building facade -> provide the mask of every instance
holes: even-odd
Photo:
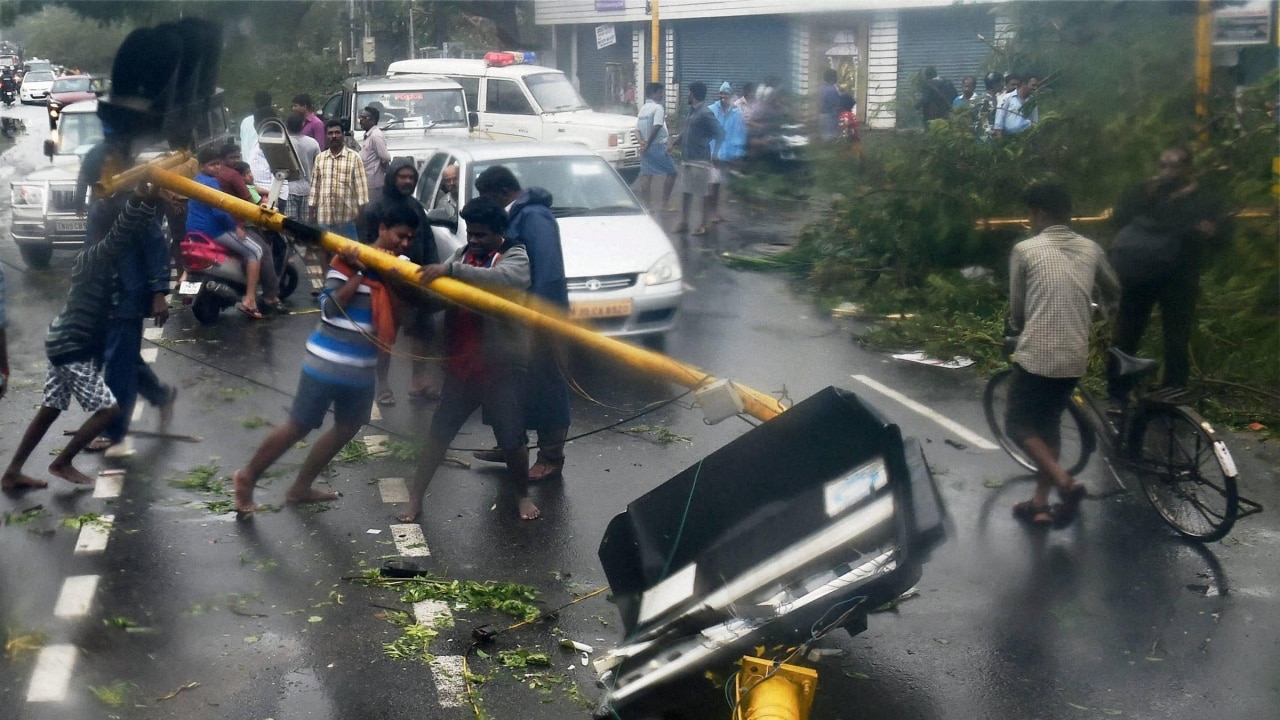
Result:
[[[690,83],[702,80],[712,93],[726,80],[740,93],[744,82],[766,83],[784,89],[798,99],[813,100],[825,69],[837,69],[842,85],[854,89],[861,121],[873,129],[920,125],[919,113],[910,104],[910,80],[926,66],[935,66],[941,76],[959,86],[964,75],[980,76],[991,48],[1011,31],[1000,0],[962,3],[952,0],[798,0],[789,4],[776,0],[658,0],[660,19],[658,51],[659,81],[667,85],[667,107],[677,109]],[[595,107],[621,109],[633,103],[650,77],[652,54],[649,0],[535,0],[535,22],[552,28],[554,64],[576,80],[585,99]],[[796,102],[796,107],[812,113],[812,102]]]

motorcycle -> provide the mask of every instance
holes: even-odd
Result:
[[[7,109],[13,107],[16,101],[16,90],[11,83],[4,83],[0,88],[0,101],[2,101]]]
[[[241,259],[202,233],[192,231],[186,234],[180,244],[179,253],[180,263],[186,273],[186,278],[179,286],[179,294],[184,304],[190,306],[195,317],[201,324],[212,324],[217,320],[223,310],[236,304],[244,296],[246,285],[245,269]],[[292,295],[308,272],[304,259],[293,240],[277,233],[267,231],[251,230],[260,233],[269,243],[279,279],[280,300],[286,299]]]

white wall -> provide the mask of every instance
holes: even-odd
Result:
[[[645,12],[646,0],[625,0],[625,10],[601,12],[595,10],[595,0],[535,0],[535,23],[542,24],[590,23],[645,21],[650,18]],[[784,3],[779,0],[658,0],[660,20],[664,20],[768,14],[778,14]],[[1008,0],[905,0],[791,0],[785,7],[785,11],[792,14],[822,12],[889,10],[903,8],[948,6],[959,4],[989,4]]]
[[[898,65],[898,29],[897,12],[890,11],[875,14],[870,25],[867,58],[867,94],[864,107],[859,109],[860,122],[868,128],[894,128],[896,123],[896,114],[893,104],[896,98]]]

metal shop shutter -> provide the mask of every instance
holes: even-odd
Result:
[[[618,99],[608,97],[607,86],[607,63],[616,63],[625,69],[631,62],[631,25],[624,23],[614,23],[617,40],[613,45],[597,50],[596,43],[595,25],[577,25],[579,92],[590,106],[596,109],[606,108],[618,105]]]
[[[962,78],[972,74],[978,81],[978,90],[982,89],[983,66],[989,54],[988,42],[994,37],[995,27],[994,17],[985,7],[942,7],[931,9],[899,12],[898,61],[898,86],[900,91],[912,91],[911,78],[929,64],[935,66],[940,76],[952,82],[959,92]],[[915,107],[903,109],[898,115],[898,126],[921,124],[920,112]],[[987,42],[978,38],[980,34]]]
[[[738,94],[745,82],[762,83],[774,77],[784,86],[789,86],[793,74],[789,44],[791,25],[786,17],[774,15],[761,16],[709,18],[676,22],[675,28],[676,64],[675,82],[680,86],[681,103],[686,102],[688,85],[696,81],[703,81],[708,87],[708,100],[713,100],[722,81],[729,81]]]

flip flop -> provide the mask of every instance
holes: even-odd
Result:
[[[105,451],[114,444],[110,439],[104,436],[100,436],[92,441],[85,447],[84,451],[93,453]]]
[[[407,393],[408,399],[412,402],[427,402],[439,399],[441,395],[440,390],[431,386],[416,390],[411,390]]]
[[[1047,505],[1037,505],[1031,500],[1016,503],[1013,507],[1013,517],[1033,527],[1047,528],[1055,523],[1055,516],[1052,508]]]
[[[237,302],[235,307],[240,312],[250,318],[256,320],[260,320],[264,319],[264,315],[256,308],[250,308],[241,302]]]
[[[690,233],[691,236],[699,236],[706,235],[709,229],[704,225],[698,228]]]
[[[394,393],[388,390],[378,395],[376,402],[379,407],[394,407],[396,403]]]

